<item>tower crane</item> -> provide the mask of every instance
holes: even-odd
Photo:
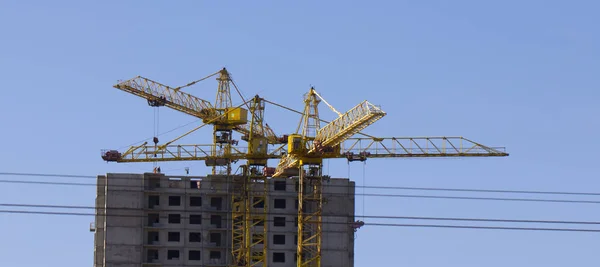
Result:
[[[148,100],[149,106],[165,106],[202,119],[203,124],[175,139],[160,145],[143,144],[131,147],[122,153],[115,150],[103,150],[102,158],[109,162],[204,161],[206,165],[212,167],[212,173],[230,177],[233,185],[231,212],[232,224],[232,263],[228,266],[267,266],[267,223],[268,183],[271,178],[298,178],[298,224],[297,267],[321,266],[323,181],[330,178],[322,173],[322,159],[344,158],[348,161],[365,161],[370,158],[441,157],[504,157],[510,155],[501,148],[489,147],[462,137],[401,137],[379,138],[365,134],[360,131],[387,115],[381,108],[367,101],[362,102],[344,113],[340,113],[312,87],[305,96],[302,116],[295,133],[287,135],[277,136],[264,120],[265,104],[291,109],[258,96],[246,101],[231,78],[229,72],[225,68],[201,79],[179,87],[170,87],[139,76],[117,84],[113,87]],[[217,75],[218,85],[217,96],[214,104],[180,90]],[[213,141],[211,145],[187,144],[172,144],[178,140],[205,125],[213,125]],[[322,101],[338,116],[330,122],[320,119],[318,106]],[[230,85],[234,87],[244,103],[234,107],[231,100]],[[232,175],[231,164],[243,159],[247,164],[241,165],[242,175]],[[238,146],[238,141],[232,138],[232,131],[242,134],[241,139],[247,142],[247,147]],[[280,160],[276,167],[268,167],[268,159]],[[253,211],[259,202],[265,203],[259,212]]]

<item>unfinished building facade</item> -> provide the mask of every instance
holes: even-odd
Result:
[[[133,174],[122,174],[111,173],[97,177],[96,219],[93,227],[95,248],[94,259],[94,267],[185,266],[228,266],[231,262],[231,183],[226,176],[209,176],[205,177],[185,176],[170,176],[155,173]],[[333,178],[323,183],[323,195],[322,262],[322,267],[347,266],[352,267],[354,259],[354,231],[352,227],[354,220],[354,183],[346,179]],[[297,220],[298,208],[297,193],[298,187],[296,179],[275,178],[268,180],[267,229],[268,237],[268,266],[296,266],[297,230]]]

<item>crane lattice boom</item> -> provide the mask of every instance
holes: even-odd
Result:
[[[330,148],[335,147],[348,138],[380,119],[386,115],[382,110],[367,101],[364,101],[332,121],[317,131],[314,141],[306,154],[310,155],[316,152],[323,152]],[[274,177],[278,177],[282,175],[285,170],[297,167],[300,159],[298,155],[292,154],[288,154],[281,160],[276,169]]]
[[[117,84],[113,87],[138,96],[139,96],[148,100],[161,102],[166,106],[185,113],[202,119],[207,120],[212,118],[206,111],[214,109],[213,105],[209,102],[184,92],[140,76],[131,79]]]
[[[389,137],[387,138],[349,138],[340,145],[340,152],[335,154],[329,154],[327,158],[346,158],[350,160],[365,160],[369,158],[451,157],[495,157],[508,156],[504,147],[489,147],[462,137]],[[169,145],[162,148],[145,144],[134,146],[125,151],[117,162],[142,162],[165,161],[199,161],[210,159],[212,149],[216,149],[214,145],[207,144],[205,145],[191,144]],[[286,145],[280,145],[269,149],[266,158],[271,159],[280,159],[286,150]],[[232,150],[228,157],[235,160],[243,159],[247,157],[248,148],[236,146]],[[224,156],[224,150],[217,150],[218,155]]]
[[[319,129],[315,138],[315,143],[318,142],[325,146],[336,146],[348,138],[359,132],[387,114],[379,108],[365,100],[361,103],[332,121],[320,129]],[[314,146],[309,152],[313,152]]]
[[[163,105],[201,119],[205,122],[213,120],[222,114],[222,111],[218,111],[209,101],[199,98],[185,92],[181,91],[181,87],[173,88],[158,82],[139,76],[119,83],[113,87],[121,90],[141,97],[148,100],[149,103],[154,103],[154,105]],[[284,142],[276,136],[272,129],[265,125],[263,131],[261,127],[253,127],[253,131],[255,135],[266,137],[269,144],[280,144]],[[251,127],[247,124],[233,126],[233,129],[245,135],[249,135]],[[194,84],[190,82],[187,86]]]

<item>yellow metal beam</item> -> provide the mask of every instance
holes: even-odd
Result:
[[[406,157],[500,157],[509,156],[504,147],[490,147],[462,137],[389,137],[387,138],[351,138],[344,141],[341,145],[341,156],[356,156],[363,155],[367,158],[383,158]]]
[[[116,162],[151,162],[158,161],[162,162],[167,161],[188,161],[209,160],[219,158],[226,158],[232,160],[248,159],[248,148],[244,147],[231,147],[231,151],[228,155],[226,150],[216,145],[208,144],[203,145],[187,144],[182,145],[171,145],[163,147],[148,146],[146,145],[132,147],[122,154],[121,158]],[[285,145],[280,145],[279,147],[269,150],[269,153],[265,157],[269,159],[276,159],[281,158],[281,153],[285,151]],[[212,150],[216,151],[216,157],[210,155]]]

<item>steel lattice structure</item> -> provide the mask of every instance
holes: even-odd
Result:
[[[293,110],[257,96],[249,100],[244,100],[227,69],[223,68],[213,74],[179,87],[170,87],[140,76],[118,83],[113,87],[147,100],[151,107],[167,107],[201,119],[203,124],[175,139],[159,145],[156,138],[153,146],[145,142],[121,152],[114,150],[102,150],[103,160],[123,163],[136,162],[201,161],[212,167],[213,174],[225,175],[233,180],[231,203],[232,236],[231,257],[233,261],[228,266],[267,266],[267,236],[268,184],[272,177],[297,177],[299,181],[298,200],[298,230],[297,267],[321,266],[323,187],[322,180],[329,178],[322,173],[323,158],[344,158],[349,161],[364,161],[370,158],[451,157],[504,157],[508,155],[503,148],[489,147],[462,137],[399,137],[377,138],[360,132],[386,115],[382,109],[365,100],[346,112],[341,114],[311,87],[304,100],[304,111],[296,132],[288,135],[277,136],[264,120],[266,103]],[[212,103],[182,91],[185,88],[215,76],[218,83],[216,102]],[[213,125],[212,144],[174,144],[177,140],[206,125]],[[338,116],[330,122],[320,119],[318,106],[322,101]],[[236,107],[232,106],[231,84],[236,90],[244,103]],[[232,175],[232,164],[243,159],[242,175]],[[238,145],[238,140],[233,139],[233,132],[239,133],[246,145]],[[268,167],[269,159],[279,160],[276,168]],[[262,203],[260,212],[253,211]],[[367,137],[352,137],[359,134]]]

